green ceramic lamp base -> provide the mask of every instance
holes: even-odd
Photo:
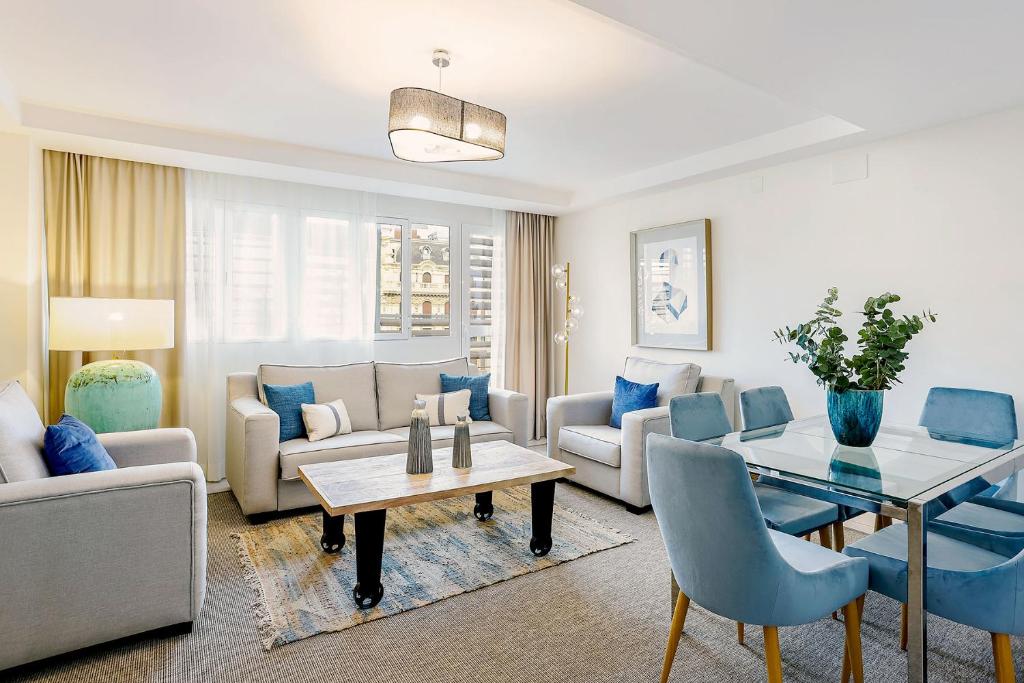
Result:
[[[70,377],[65,392],[65,412],[83,421],[97,433],[143,430],[157,428],[162,407],[162,389],[159,377],[154,369],[141,361],[115,359],[94,362],[83,366]]]

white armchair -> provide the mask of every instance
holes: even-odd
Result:
[[[195,439],[188,429],[159,429],[99,436],[119,469],[49,478],[42,452],[44,428],[33,404],[17,382],[0,383],[0,557],[0,581],[6,587],[0,603],[0,632],[4,633],[0,654],[0,670],[116,639],[157,630],[188,631],[199,613],[205,597],[207,537],[205,477],[196,462]]]
[[[575,466],[578,472],[570,480],[624,502],[629,511],[640,514],[650,507],[644,445],[650,433],[670,434],[669,402],[673,396],[695,391],[720,393],[733,420],[735,397],[734,381],[730,378],[700,376],[700,367],[693,364],[671,364],[631,357],[626,359],[622,376],[628,380],[641,383],[659,383],[658,407],[623,413],[620,430],[610,426],[613,392],[607,391],[553,397],[547,402],[547,456]]]

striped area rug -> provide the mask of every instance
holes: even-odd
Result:
[[[537,558],[529,551],[530,525],[530,497],[526,487],[493,492],[494,517],[483,523],[473,517],[474,496],[455,498],[388,510],[381,577],[386,593],[379,604],[367,612],[356,608],[351,595],[355,580],[355,548],[352,516],[345,518],[346,545],[338,555],[328,555],[320,550],[321,516],[316,513],[265,523],[231,535],[237,540],[239,556],[246,578],[254,593],[261,640],[267,649],[325,632],[340,631],[359,624],[412,609],[634,541],[632,537],[555,503],[552,532],[554,544],[547,557]]]

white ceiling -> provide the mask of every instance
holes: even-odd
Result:
[[[436,196],[461,192],[464,200],[560,210],[625,191],[636,191],[848,138],[888,134],[1024,102],[1024,80],[1015,72],[1024,59],[1024,43],[1013,34],[1024,24],[1024,3],[919,0],[824,3],[813,0],[524,0],[368,1],[306,0],[35,0],[0,0],[0,107],[46,143],[69,147],[108,140],[121,153],[166,149],[240,158],[270,166],[315,169],[317,182],[351,184],[359,175],[374,179],[374,188]],[[444,92],[503,111],[509,118],[507,155],[502,161],[419,166],[393,160],[386,136],[388,94],[399,86],[437,87],[429,55],[437,46],[449,49],[454,62],[444,75]]]

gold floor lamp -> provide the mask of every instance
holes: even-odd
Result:
[[[559,345],[564,345],[564,377],[563,394],[568,396],[569,386],[569,339],[575,331],[579,330],[580,320],[584,312],[579,298],[570,294],[570,265],[568,261],[564,264],[556,264],[551,267],[551,273],[556,289],[565,291],[565,312],[563,328],[553,334],[554,342]]]

